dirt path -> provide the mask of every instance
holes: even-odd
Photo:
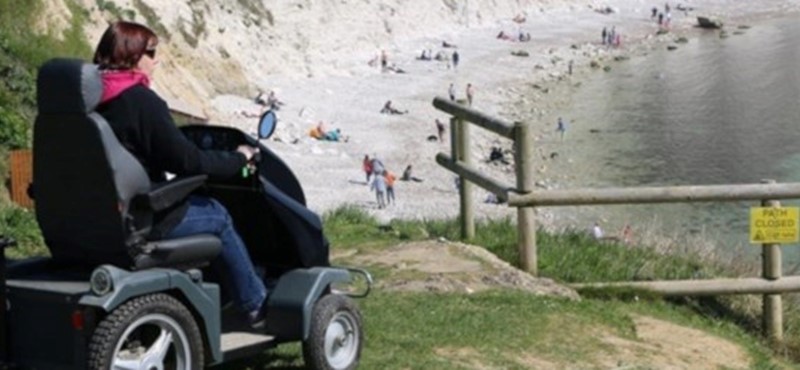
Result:
[[[547,295],[579,300],[579,295],[573,290],[550,279],[533,277],[513,267],[480,247],[441,240],[404,243],[375,252],[350,256],[357,264],[387,267],[391,269],[389,276],[376,283],[376,289],[404,291],[443,292],[463,292],[469,294],[486,289],[507,288],[523,290],[536,295]],[[516,360],[522,367],[537,369],[592,369],[640,369],[748,369],[750,364],[750,359],[745,350],[736,344],[696,329],[680,326],[667,321],[645,316],[633,316],[632,320],[635,326],[636,339],[619,337],[600,327],[589,329],[588,335],[595,336],[612,349],[595,355],[584,363],[559,363],[527,353]],[[482,361],[480,352],[471,348],[448,348],[435,349],[439,355],[471,369],[487,369],[492,367]]]

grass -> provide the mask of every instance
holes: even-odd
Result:
[[[584,233],[573,230],[567,230],[562,233],[537,232],[540,275],[562,282],[625,281],[639,280],[692,279],[738,275],[741,271],[752,271],[745,265],[753,263],[739,260],[717,260],[714,254],[708,254],[705,245],[693,249],[685,246],[676,249],[673,245],[686,242],[674,240],[666,244],[661,239],[656,247],[632,246],[619,243],[597,242]],[[753,343],[753,337],[758,338],[760,329],[758,304],[761,300],[753,296],[735,296],[694,299],[677,299],[665,301],[641,292],[596,291],[587,301],[595,302],[606,310],[610,298],[643,298],[650,303],[636,307],[650,307],[645,313],[677,318],[694,326],[726,327],[731,338],[747,338],[742,342]],[[367,251],[404,241],[437,238],[458,239],[459,232],[457,220],[415,221],[394,221],[388,225],[381,225],[356,207],[343,207],[324,215],[326,232],[337,249],[354,249],[358,251]],[[480,221],[476,226],[476,237],[471,243],[482,246],[513,265],[517,260],[516,227],[510,219]],[[784,352],[789,358],[797,359],[800,347],[796,344],[800,335],[797,295],[787,294],[785,298],[785,330],[786,344]],[[749,348],[754,355],[756,368],[769,368],[769,351],[759,344],[754,345],[760,349]],[[387,272],[377,269],[378,276],[387,276]],[[704,324],[698,324],[695,320],[701,320]],[[621,307],[630,306],[623,302]]]
[[[536,359],[538,364],[546,363],[582,369],[605,368],[596,364],[621,350],[605,338],[612,336],[632,342],[637,342],[632,315],[650,316],[701,330],[727,339],[742,346],[752,359],[750,369],[771,369],[780,364],[772,360],[768,350],[739,327],[700,317],[691,311],[659,301],[626,302],[622,301],[587,300],[576,302],[561,299],[536,297],[519,291],[499,290],[469,295],[455,294],[399,293],[378,292],[359,302],[364,317],[365,339],[361,369],[442,369],[495,368],[512,369],[535,368],[531,359]],[[226,365],[221,369],[269,369],[298,368],[302,365],[300,347],[294,343],[245,362]]]

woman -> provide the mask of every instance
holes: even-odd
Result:
[[[93,60],[100,67],[104,90],[97,111],[106,119],[119,140],[141,163],[153,183],[166,182],[165,171],[180,176],[203,174],[221,177],[234,176],[252,157],[257,150],[248,146],[240,146],[234,152],[201,150],[185,138],[172,120],[167,104],[148,86],[158,62],[156,55],[158,38],[151,29],[139,24],[121,21],[111,24],[100,39]],[[213,267],[219,270],[235,301],[254,325],[260,322],[267,293],[264,283],[256,274],[246,248],[233,226],[231,218],[226,209],[214,199],[192,195],[185,202],[156,216],[151,238],[174,238],[198,234],[213,234],[219,237],[223,245],[222,253],[211,263]]]

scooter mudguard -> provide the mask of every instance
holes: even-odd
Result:
[[[202,322],[208,344],[211,351],[213,362],[219,362],[222,358],[220,339],[221,334],[220,303],[220,292],[218,284],[208,283],[203,283],[197,271],[197,275],[172,269],[156,268],[132,272],[109,265],[103,265],[111,274],[113,287],[111,292],[101,296],[90,293],[82,297],[79,302],[81,305],[97,307],[107,312],[111,312],[118,306],[132,298],[148,294],[163,292],[176,292],[182,295],[189,304],[188,308],[196,313]]]
[[[315,303],[329,288],[332,282],[350,282],[350,273],[344,269],[315,267],[308,269],[296,269],[284,274],[270,293],[268,301],[266,324],[268,334],[273,335],[280,341],[304,340],[308,338],[311,322],[312,311]]]

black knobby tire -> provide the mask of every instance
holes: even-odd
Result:
[[[327,294],[317,301],[312,311],[309,336],[303,343],[303,357],[307,368],[317,370],[350,370],[358,368],[363,342],[362,317],[354,301],[346,296],[335,294]]]
[[[127,361],[127,358],[122,358],[125,344],[130,344],[129,339],[136,344],[150,346],[142,342],[153,338],[153,347],[157,346],[155,338],[165,338],[167,349],[161,357],[167,357],[165,369],[186,370],[201,370],[204,365],[203,344],[200,330],[191,313],[180,301],[167,294],[157,293],[134,298],[118,307],[102,320],[94,332],[89,344],[88,365],[89,370],[109,370],[116,361]],[[131,350],[127,357],[133,355]]]

